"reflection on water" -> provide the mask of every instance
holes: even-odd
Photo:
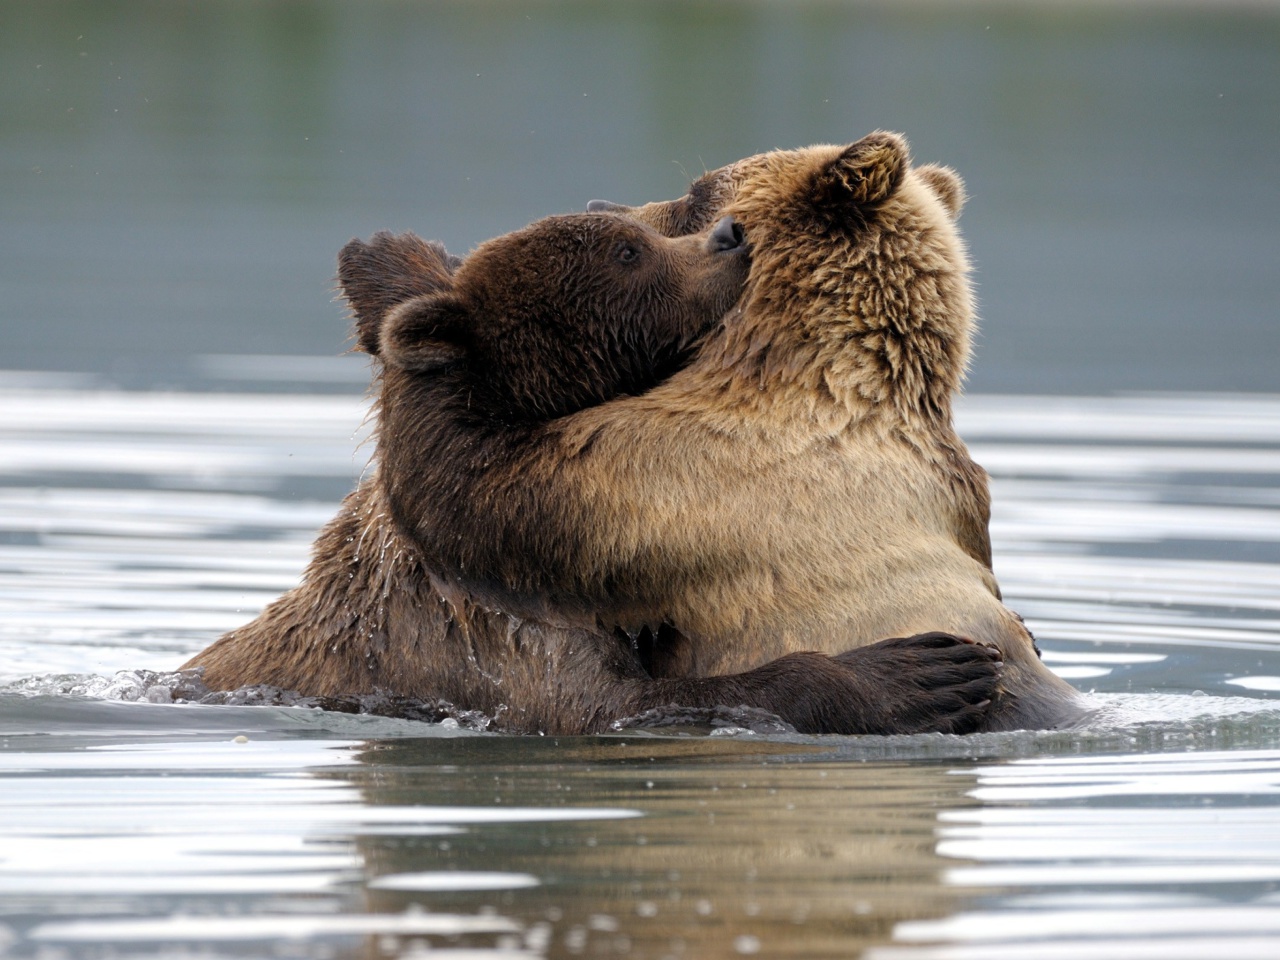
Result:
[[[883,938],[894,920],[941,915],[953,896],[935,882],[940,863],[933,851],[934,805],[942,795],[963,806],[961,783],[942,766],[787,762],[817,755],[814,748],[726,741],[586,740],[571,744],[476,737],[382,741],[360,753],[345,741],[128,745],[79,753],[8,752],[0,894],[18,956],[55,946],[75,954],[105,947],[147,957],[210,945],[232,954],[255,954],[271,944],[306,942],[309,955],[397,956],[422,947],[469,949],[468,957],[605,955],[713,957],[765,953],[801,935],[808,955],[829,955]]]
[[[0,387],[0,944],[13,957],[204,956],[666,957],[1101,958],[1274,957],[1280,945],[1280,723],[1280,525],[1280,399],[1270,397],[966,398],[959,427],[993,477],[995,556],[1006,596],[1038,633],[1047,664],[1092,695],[1094,716],[1078,731],[891,738],[624,735],[560,740],[493,736],[458,727],[303,709],[158,705],[140,669],[167,671],[297,581],[311,537],[365,466],[364,403],[351,395],[99,393],[76,381],[22,375]]]
[[[1022,760],[964,771],[978,782],[968,793],[982,808],[940,812],[937,852],[956,863],[941,875],[944,885],[972,890],[1017,891],[942,919],[901,923],[893,933],[897,945],[870,951],[875,960],[968,960],[972,958],[1072,957],[1135,958],[1274,957],[1280,942],[1280,896],[1280,753],[1267,751]]]

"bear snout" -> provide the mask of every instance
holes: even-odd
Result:
[[[598,199],[593,199],[588,202],[586,209],[588,213],[627,212],[630,208],[610,201]]]
[[[708,249],[714,253],[735,251],[744,247],[746,242],[745,232],[739,223],[731,216],[725,216],[716,225],[709,236]]]

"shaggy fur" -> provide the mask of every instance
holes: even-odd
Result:
[[[937,632],[879,643],[833,657],[799,650],[757,659],[749,669],[650,676],[639,647],[578,602],[559,609],[542,595],[517,612],[489,589],[464,585],[466,565],[449,562],[479,537],[501,558],[505,529],[517,530],[536,554],[560,556],[575,524],[595,536],[601,520],[567,502],[551,516],[529,494],[557,473],[562,447],[565,415],[651,388],[683,363],[695,338],[729,311],[742,291],[749,267],[740,227],[727,217],[702,234],[669,239],[633,217],[592,215],[554,218],[481,246],[464,263],[411,236],[378,235],[369,245],[355,240],[340,255],[340,281],[355,314],[358,341],[382,363],[375,467],[321,534],[302,584],[189,662],[214,690],[264,683],[318,697],[376,692],[450,702],[461,710],[482,710],[507,730],[573,733],[600,730],[613,721],[667,705],[700,708],[744,704],[774,712],[805,732],[967,732],[983,720],[995,688],[999,656],[984,648]],[[641,465],[646,451],[629,450],[596,481],[573,471],[599,497]],[[684,645],[669,624],[644,633],[650,643]],[[525,508],[541,510],[547,528],[521,518]],[[585,438],[568,456],[588,457],[592,442]],[[526,576],[542,562],[531,557],[522,565]],[[624,534],[634,521],[616,517]],[[646,496],[666,497],[650,485]]]
[[[764,153],[706,175],[681,200],[631,209],[596,202],[591,209],[631,216],[667,234],[682,235],[729,213],[745,228],[753,253],[748,292],[687,368],[643,396],[621,398],[555,422],[530,442],[505,448],[493,469],[473,456],[438,464],[404,519],[453,583],[506,608],[537,615],[574,610],[637,636],[641,661],[657,677],[711,676],[745,670],[798,651],[838,652],[889,637],[938,629],[997,647],[1006,662],[998,700],[983,725],[987,729],[1056,726],[1081,716],[1078,695],[1043,666],[1021,618],[1003,606],[990,563],[988,481],[952,428],[951,402],[966,369],[974,323],[966,254],[954,224],[965,196],[959,176],[943,166],[912,167],[903,137],[877,132],[853,144]],[[478,535],[448,542],[442,535],[463,528]],[[457,496],[441,489],[445,478],[461,478]]]

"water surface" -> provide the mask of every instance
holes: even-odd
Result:
[[[1280,952],[1280,381],[1277,377],[1280,225],[1280,7],[1273,3],[565,2],[10,0],[0,10],[0,436],[0,955],[47,960],[135,957],[734,958],[1268,958]],[[852,140],[878,127],[906,131],[920,160],[954,164],[972,194],[961,222],[975,262],[983,326],[960,430],[993,477],[995,565],[1008,599],[1039,635],[1047,663],[1095,700],[1091,725],[1066,733],[900,738],[799,737],[730,731],[563,739],[497,737],[469,727],[285,708],[173,704],[166,672],[297,582],[311,539],[366,465],[364,363],[341,353],[347,328],[331,292],[335,253],[350,236],[410,228],[456,250],[599,196],[627,202],[677,196],[694,174],[764,149]]]
[[[967,397],[959,427],[993,477],[995,555],[1004,593],[1039,635],[1047,663],[1093,697],[1096,717],[1081,731],[859,739],[735,733],[549,738],[501,737],[458,726],[299,709],[168,704],[167,671],[296,582],[311,539],[366,463],[365,403],[349,393],[101,392],[81,379],[6,376],[0,397],[0,946],[15,957],[175,956],[443,956],[452,958],[858,956],[886,960],[985,957],[1274,957],[1280,939],[1280,671],[1280,397],[1166,394],[1107,398]]]

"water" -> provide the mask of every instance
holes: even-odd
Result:
[[[352,393],[100,392],[82,379],[26,374],[1,378],[0,408],[0,944],[12,957],[199,956],[536,958],[541,957],[863,956],[880,960],[986,957],[1269,957],[1280,950],[1280,690],[1280,397],[1182,394],[1101,398],[969,396],[959,426],[993,476],[996,567],[1010,603],[1028,617],[1053,668],[1091,695],[1098,714],[1081,731],[948,737],[853,738],[737,733],[516,739],[440,724],[294,708],[176,705],[151,671],[167,671],[296,581],[311,539],[368,459],[364,402]],[[253,360],[248,368],[280,370],[288,383],[288,364]]]
[[[0,367],[98,372],[124,384],[180,385],[201,374],[208,354],[338,354],[346,332],[339,305],[329,303],[337,251],[350,237],[410,228],[457,251],[551,213],[582,209],[595,196],[627,202],[679,197],[693,176],[756,152],[820,142],[850,142],[879,127],[906,132],[920,161],[953,164],[972,195],[960,223],[975,255],[984,332],[971,384],[984,391],[1108,394],[1117,390],[1277,391],[1280,216],[1280,6],[1273,2],[1049,3],[660,0],[507,0],[501,4],[242,0],[5,0],[0,12]]]
[[[1280,395],[1280,271],[1280,7],[1273,3],[1056,4],[512,0],[503,4],[236,0],[10,0],[0,5],[0,404],[0,955],[51,960],[127,957],[762,957],[1200,959],[1280,956]],[[364,363],[342,353],[346,326],[331,292],[335,253],[350,236],[410,228],[462,251],[484,238],[601,196],[627,202],[677,196],[693,174],[765,149],[855,139],[877,127],[906,131],[920,160],[954,164],[971,189],[961,225],[974,255],[983,326],[960,429],[993,476],[995,565],[1008,599],[1036,629],[1049,664],[1094,699],[1092,724],[1068,733],[899,738],[823,738],[725,732],[562,739],[496,737],[452,720],[437,724],[298,708],[175,704],[167,672],[296,582],[312,537],[365,466]]]

